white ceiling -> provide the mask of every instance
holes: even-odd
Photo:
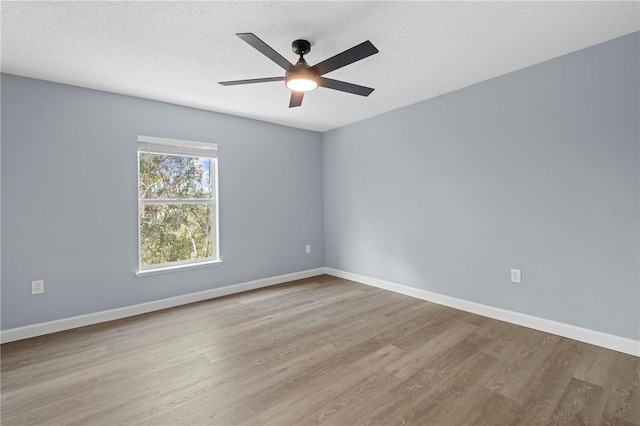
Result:
[[[640,2],[277,2],[132,2],[1,2],[1,68],[3,72],[162,101],[319,131],[325,131],[448,92],[636,31],[640,30]],[[222,87],[217,81],[282,76],[283,70],[233,34],[251,31],[295,64],[296,58],[289,47],[294,39],[305,38],[312,42],[312,50],[305,58],[312,65],[366,40],[371,40],[380,53],[330,73],[328,77],[375,88],[374,92],[367,98],[321,88],[306,94],[302,107],[288,109],[289,91],[281,82]]]

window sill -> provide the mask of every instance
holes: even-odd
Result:
[[[203,267],[217,265],[221,264],[224,261],[220,260],[213,260],[209,261],[195,263],[178,265],[162,267],[150,269],[140,270],[135,273],[135,277],[142,277],[159,274],[172,272],[189,269],[193,269]]]

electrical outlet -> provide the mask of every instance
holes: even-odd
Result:
[[[521,270],[517,269],[511,269],[511,282],[514,283],[521,283]]]
[[[44,293],[44,280],[35,280],[37,281],[32,281],[32,295]]]
[[[308,244],[306,246],[306,251],[307,255],[309,253],[311,253],[311,246],[312,245]]]

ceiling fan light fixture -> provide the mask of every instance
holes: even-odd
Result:
[[[285,79],[285,83],[288,88],[293,91],[305,92],[313,90],[318,87],[318,82],[317,77],[309,73],[295,73],[290,75]]]

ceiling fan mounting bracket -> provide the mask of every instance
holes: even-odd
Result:
[[[306,40],[299,39],[292,42],[292,51],[296,54],[301,56],[306,54],[310,52],[311,48],[311,44],[310,42]]]

